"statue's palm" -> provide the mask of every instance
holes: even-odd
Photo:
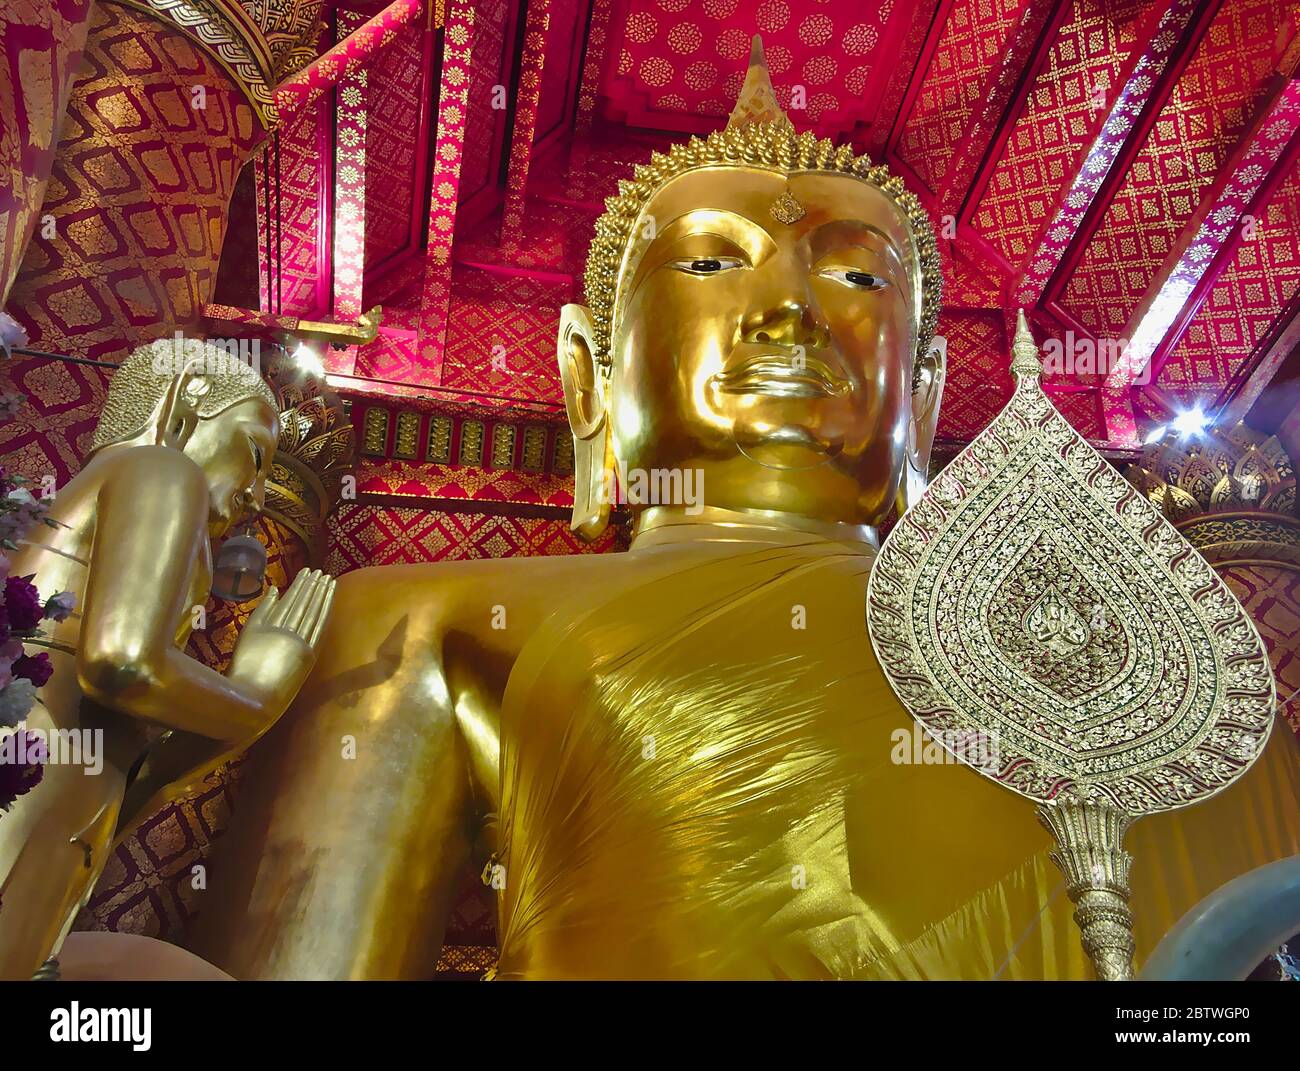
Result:
[[[317,570],[306,570],[299,573],[283,596],[274,588],[269,590],[246,623],[236,646],[229,674],[230,678],[255,687],[266,695],[269,709],[277,713],[283,710],[302,684],[315,661],[315,652],[334,597],[335,579]]]

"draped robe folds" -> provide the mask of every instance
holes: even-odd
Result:
[[[641,567],[588,594],[586,612],[556,614],[526,646],[509,682],[502,712],[499,978],[665,978],[1072,979],[1091,977],[1059,871],[1047,856],[1052,842],[1035,818],[1033,804],[960,765],[933,761],[936,749],[910,747],[914,723],[890,691],[871,649],[864,620],[865,590],[874,552],[868,545],[799,531],[755,530],[634,547]],[[1294,737],[1281,724],[1255,766],[1219,796],[1186,810],[1142,818],[1129,833],[1138,964],[1185,911],[1224,882],[1259,865],[1300,851],[1300,758]]]

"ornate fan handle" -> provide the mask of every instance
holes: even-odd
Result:
[[[1101,980],[1116,981],[1133,979],[1135,945],[1132,915],[1129,907],[1131,855],[1122,848],[1122,840],[1134,817],[1107,804],[1067,801],[1040,806],[1037,813],[1042,824],[1052,833],[1058,845],[1049,856],[1065,876],[1067,894],[1075,906],[1074,919],[1080,931],[1083,945]]]

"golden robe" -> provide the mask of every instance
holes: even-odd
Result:
[[[865,593],[874,551],[868,544],[793,531],[745,527],[744,543],[720,529],[701,539],[699,525],[646,533],[634,546],[641,567],[589,595],[585,614],[555,614],[525,648],[509,680],[502,711],[500,978],[665,978],[1076,979],[1092,977],[1046,834],[1031,803],[960,765],[913,761],[913,721],[894,697],[872,652],[865,624]],[[1185,911],[1227,880],[1265,863],[1300,851],[1300,755],[1286,726],[1280,724],[1256,766],[1219,796],[1187,810],[1141,819],[1129,833],[1138,964]]]

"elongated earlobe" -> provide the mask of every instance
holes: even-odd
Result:
[[[183,451],[199,420],[199,409],[203,397],[212,387],[206,378],[188,368],[174,377],[158,408],[155,421],[155,443]]]
[[[899,517],[921,497],[928,485],[929,469],[946,376],[946,338],[936,336],[926,357],[920,364],[912,399],[912,417],[909,425],[903,472],[897,495],[896,507]]]
[[[610,482],[613,469],[612,444],[607,412],[608,372],[594,357],[592,342],[594,334],[589,311],[583,306],[570,304],[563,307],[557,343],[557,357],[574,444],[574,472],[575,486],[571,528],[588,542],[599,536],[608,526],[612,496]]]

